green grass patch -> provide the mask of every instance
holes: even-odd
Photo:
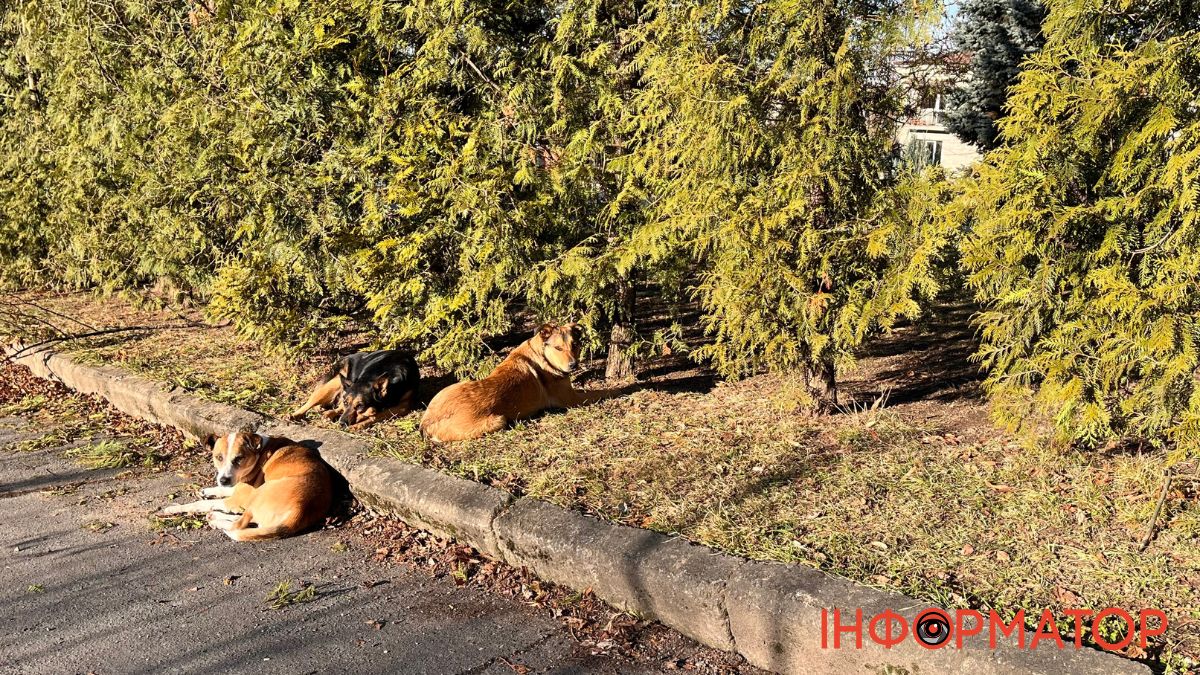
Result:
[[[88,415],[83,403],[78,398],[69,396],[50,398],[40,395],[30,395],[6,407],[7,414],[20,416],[28,420],[22,429],[39,431],[38,435],[7,446],[12,450],[19,453],[38,452],[67,445],[82,437],[94,436],[102,432],[105,415]]]
[[[48,400],[46,396],[38,394],[39,395],[29,395],[11,404],[0,406],[0,417],[18,416],[25,415],[35,412],[47,406]]]
[[[139,439],[130,439],[120,440],[106,439],[66,451],[66,456],[73,458],[84,467],[93,470],[127,468],[137,466],[148,468],[156,468],[161,466],[168,460],[168,456],[155,447],[147,445]]]
[[[123,442],[111,440],[103,440],[66,451],[66,455],[73,458],[81,465],[92,470],[125,468],[135,465],[139,459],[139,454]]]
[[[170,330],[124,332],[57,343],[55,349],[68,352],[85,363],[111,365],[115,364],[214,400],[277,415],[288,411],[311,388],[310,376],[328,366],[327,359],[265,351],[241,338],[230,328],[205,325],[202,312],[191,310],[170,311],[158,308],[155,303],[139,303],[116,297],[101,298],[87,293],[68,293],[39,296],[36,302],[47,310],[41,318],[51,325],[65,324],[60,316],[69,316],[97,329],[126,326],[157,325],[177,326]],[[37,342],[51,337],[40,324],[0,326],[0,337]],[[63,325],[66,330],[80,330],[79,325]],[[37,314],[36,308],[28,306],[26,310]]]
[[[1103,454],[1057,449],[1047,443],[1021,445],[986,427],[964,434],[883,408],[819,417],[783,412],[784,408],[762,404],[771,378],[718,386],[709,394],[665,394],[648,391],[589,407],[544,416],[487,438],[441,446],[426,445],[417,434],[390,427],[376,452],[489,483],[626,524],[674,534],[752,559],[799,563],[879,588],[896,590],[950,607],[992,607],[1002,610],[1104,606],[1173,608],[1181,616],[1200,619],[1200,588],[1193,570],[1200,569],[1200,505],[1184,496],[1200,484],[1175,492],[1154,543],[1144,552],[1138,549],[1153,512],[1166,458],[1163,453]]]
[[[158,532],[173,530],[181,531],[196,530],[203,528],[206,524],[206,519],[190,514],[173,515],[165,516],[151,515],[149,525],[151,530]]]
[[[275,610],[294,605],[306,603],[315,600],[318,596],[316,587],[311,584],[302,584],[299,589],[293,589],[292,582],[286,580],[279,583],[266,598],[265,602],[269,608]]]
[[[38,452],[68,444],[73,440],[75,430],[70,428],[57,428],[39,436],[21,441],[12,446],[15,452],[22,453]]]

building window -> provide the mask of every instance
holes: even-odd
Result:
[[[927,158],[927,164],[933,166],[941,165],[942,159],[942,141],[926,140],[921,140],[922,146],[922,154]]]
[[[905,158],[907,162],[917,167],[934,166],[941,166],[942,156],[942,141],[919,138],[914,138],[905,149]]]

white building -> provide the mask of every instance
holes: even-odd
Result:
[[[913,93],[910,116],[898,127],[896,139],[906,160],[920,163],[941,165],[948,173],[958,173],[982,157],[976,147],[961,140],[943,125],[944,95],[954,84],[956,65],[963,61],[963,54],[951,54],[938,59],[925,60],[920,63],[910,62],[897,67],[902,76],[910,85]]]

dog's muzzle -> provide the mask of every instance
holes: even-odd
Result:
[[[234,476],[222,474],[218,474],[216,479],[218,486],[225,487],[232,486],[234,482],[233,477]]]

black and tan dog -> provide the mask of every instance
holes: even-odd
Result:
[[[338,418],[340,423],[356,430],[391,418],[405,415],[410,411],[420,380],[419,366],[411,355],[397,350],[383,350],[354,354],[343,358],[330,370],[305,403],[290,414],[291,419],[298,420],[314,407],[333,408],[324,414],[329,419]]]
[[[447,442],[475,438],[502,429],[512,421],[529,417],[549,408],[568,408],[605,397],[604,393],[585,393],[573,388],[570,374],[577,368],[580,351],[580,327],[573,323],[560,326],[549,322],[541,327],[534,335],[511,352],[505,360],[487,377],[477,381],[456,383],[439,392],[431,401],[421,421],[421,433],[432,442]]]
[[[251,541],[291,536],[312,528],[324,520],[332,503],[333,489],[331,472],[316,450],[298,444],[286,438],[249,433],[232,433],[220,438],[209,436],[206,442],[212,453],[212,460],[217,472],[217,487],[202,489],[201,494],[205,499],[185,504],[170,505],[161,510],[161,514],[207,513],[210,526],[224,531],[234,541]]]

